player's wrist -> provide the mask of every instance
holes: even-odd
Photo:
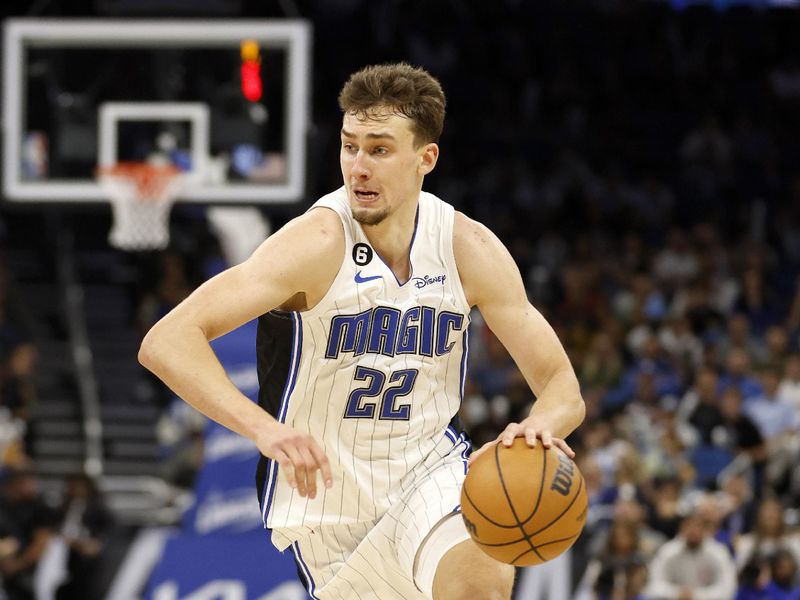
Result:
[[[277,433],[282,426],[274,417],[262,409],[258,408],[259,413],[256,418],[248,419],[246,426],[245,436],[253,442],[260,448],[274,439]]]

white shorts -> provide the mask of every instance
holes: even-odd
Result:
[[[450,454],[440,459],[378,520],[344,525],[328,525],[317,527],[291,544],[301,578],[311,597],[320,600],[431,600],[433,580],[438,563],[448,550],[470,537],[460,515],[460,494],[466,468],[463,442],[455,446]]]

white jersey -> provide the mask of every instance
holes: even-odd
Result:
[[[320,199],[313,208],[326,207],[337,212],[344,226],[345,250],[341,268],[327,293],[316,306],[305,312],[272,312],[260,318],[258,340],[260,404],[280,421],[313,436],[330,459],[334,485],[329,490],[318,484],[316,499],[303,498],[278,475],[278,464],[262,457],[257,477],[264,526],[269,528],[301,530],[325,525],[362,523],[379,519],[426,470],[433,454],[445,454],[464,439],[453,425],[463,394],[468,345],[469,307],[460,282],[453,252],[454,208],[429,193],[421,192],[410,253],[411,275],[407,283],[400,282],[371,246],[360,224],[352,218],[346,190],[342,188]],[[290,538],[275,543],[287,546]]]

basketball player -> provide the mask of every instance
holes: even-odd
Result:
[[[437,163],[446,102],[439,83],[423,70],[399,64],[369,67],[351,76],[338,97],[343,115],[340,160],[344,184],[265,241],[248,260],[208,281],[152,328],[141,345],[140,360],[179,395],[206,415],[254,441],[263,455],[256,476],[262,515],[278,549],[292,548],[300,576],[313,599],[509,599],[514,569],[485,556],[469,537],[459,513],[460,488],[466,473],[470,444],[456,425],[467,363],[469,313],[474,305],[510,352],[538,398],[526,420],[509,425],[499,439],[510,446],[515,436],[524,436],[530,446],[554,444],[573,455],[563,439],[580,424],[585,414],[578,383],[564,350],[550,326],[528,302],[519,272],[507,250],[491,232],[420,188]],[[207,342],[259,316],[257,351],[261,390],[259,407],[246,399],[227,378]]]

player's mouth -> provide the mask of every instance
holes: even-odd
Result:
[[[353,188],[353,194],[358,202],[367,204],[375,202],[379,197],[380,195],[377,191],[369,190],[362,188]]]

